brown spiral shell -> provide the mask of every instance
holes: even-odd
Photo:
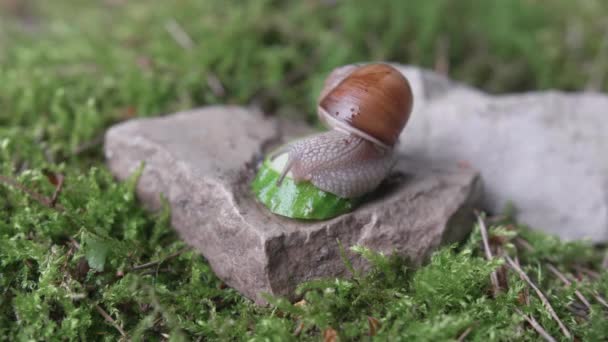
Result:
[[[321,119],[331,127],[352,134],[359,136],[383,147],[389,148],[395,145],[401,132],[409,119],[413,104],[413,96],[409,82],[400,72],[390,65],[378,63],[359,66],[349,66],[337,69],[330,74],[321,93],[318,105],[318,111]]]

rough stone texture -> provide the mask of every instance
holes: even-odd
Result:
[[[299,126],[284,122],[280,124],[265,118],[256,112],[236,107],[210,107],[159,118],[134,120],[112,127],[106,134],[105,152],[110,169],[120,180],[129,177],[144,160],[145,167],[137,188],[138,195],[144,203],[154,209],[158,207],[161,192],[172,206],[172,224],[185,241],[203,253],[218,276],[228,284],[259,303],[264,303],[263,292],[292,297],[296,285],[310,279],[343,275],[345,271],[337,243],[337,238],[346,246],[361,244],[386,253],[396,252],[411,259],[414,264],[422,262],[437,245],[462,239],[471,229],[471,211],[481,193],[481,184],[477,173],[469,168],[436,169],[414,160],[400,159],[393,173],[375,194],[373,199],[353,212],[327,221],[317,222],[296,221],[271,214],[254,199],[249,190],[249,184],[255,172],[254,167],[262,156],[262,150],[281,142],[277,127],[282,127],[286,136],[294,136],[291,128]],[[365,261],[349,253],[355,267],[366,268]]]
[[[597,242],[608,241],[608,96],[596,93],[568,93],[553,91],[497,96],[493,96],[451,81],[439,75],[413,67],[396,65],[411,81],[415,96],[414,112],[400,139],[400,150],[407,155],[425,159],[433,165],[468,164],[481,171],[484,184],[483,207],[491,212],[500,213],[510,201],[516,206],[518,221],[567,239],[587,238]]]

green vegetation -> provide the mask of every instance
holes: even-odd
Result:
[[[448,71],[451,77],[496,92],[551,88],[608,90],[608,28],[605,23],[608,3],[602,0],[406,1],[246,1],[212,0],[152,1],[0,0],[0,201],[0,340],[117,340],[123,332],[128,339],[171,340],[193,339],[316,340],[336,334],[343,340],[402,338],[434,341],[455,339],[467,333],[466,340],[539,340],[539,335],[524,320],[524,314],[534,318],[553,338],[568,340],[537,296],[512,270],[506,273],[503,259],[485,260],[478,230],[463,245],[444,248],[435,254],[429,264],[415,271],[398,258],[382,256],[361,248],[355,248],[375,266],[370,273],[346,279],[319,280],[299,287],[307,303],[295,305],[276,298],[268,308],[258,308],[219,281],[201,256],[189,251],[170,229],[168,210],[148,215],[134,199],[133,190],[137,177],[124,184],[114,181],[103,164],[99,137],[110,124],[136,116],[152,116],[209,103],[255,104],[276,115],[307,117],[314,122],[314,101],[326,72],[337,65],[364,60],[390,60]],[[490,230],[492,248],[518,258],[527,274],[541,288],[565,326],[580,341],[608,340],[607,310],[600,301],[608,296],[608,272],[600,272],[603,252],[583,243],[568,243],[498,220]],[[550,270],[551,265],[578,280],[568,288]],[[494,296],[489,275],[496,270],[505,289]],[[591,303],[591,310],[583,309],[575,289]],[[53,193],[63,179],[62,191],[53,201]]]

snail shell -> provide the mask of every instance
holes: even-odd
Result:
[[[375,189],[388,174],[394,164],[392,149],[409,118],[413,102],[413,95],[408,81],[399,71],[387,64],[370,64],[361,66],[349,66],[337,69],[330,74],[321,93],[318,105],[318,113],[322,121],[332,128],[331,131],[311,136],[294,142],[280,152],[288,153],[288,161],[279,180],[279,185],[289,171],[295,181],[309,181],[318,188],[345,198],[355,198]]]
[[[351,66],[337,70],[329,76],[321,93],[318,106],[319,117],[332,128],[344,131],[361,137],[383,147],[390,147],[394,146],[402,130],[409,119],[413,103],[413,95],[408,81],[399,71],[387,64],[371,64],[357,67]]]

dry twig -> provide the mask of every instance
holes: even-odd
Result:
[[[524,248],[529,252],[534,251],[534,247],[526,240],[520,237],[515,237],[514,242],[518,245]]]
[[[551,264],[548,264],[547,267],[549,270],[551,272],[559,279],[568,287],[572,285],[572,282],[566,278],[566,276],[561,273],[558,269]],[[591,310],[591,305],[589,302],[579,290],[575,290],[575,294],[579,299],[587,308],[587,309]]]
[[[122,327],[118,325],[114,319],[99,305],[97,304],[96,303],[95,308],[104,318],[104,319],[117,329],[122,336],[125,337],[127,336],[125,332]]]
[[[600,276],[600,274],[590,269],[577,265],[572,266],[579,272],[586,275],[587,276],[593,280],[599,280]]]
[[[23,192],[36,201],[45,206],[49,208],[58,210],[59,211],[63,211],[66,209],[62,205],[55,203],[55,205],[51,199],[24,186],[15,180],[11,178],[6,176],[0,175],[0,183],[4,183],[6,185],[11,186]]]
[[[594,290],[592,293],[593,297],[602,305],[607,308],[608,308],[608,303],[598,292]],[[572,276],[571,276],[571,280],[576,282],[579,281]],[[592,277],[591,276],[592,280],[597,280]],[[593,272],[594,271],[588,270],[591,272]]]
[[[519,296],[520,302],[520,304],[524,304],[527,306],[531,305],[530,304],[530,298],[529,287],[525,287],[521,293],[520,291],[520,298]],[[520,267],[520,263],[518,258],[516,255],[514,260],[518,267]]]
[[[593,294],[596,300],[605,307],[608,308],[608,302],[601,297],[595,290]]]
[[[488,239],[488,233],[483,219],[479,213],[476,213],[481,234],[485,253],[487,261],[493,258]],[[493,271],[490,276],[491,282],[492,283],[494,298],[499,294],[500,290],[498,279],[496,271]]]
[[[73,156],[77,156],[94,148],[102,144],[103,142],[104,136],[105,135],[101,134],[92,139],[84,142],[79,145],[74,149],[72,150],[72,154]]]
[[[546,330],[534,319],[534,317],[524,314],[519,308],[515,308],[515,311],[525,319],[546,341],[551,342],[556,342],[555,338],[548,334]]]
[[[434,70],[438,73],[445,76],[449,75],[450,66],[449,55],[449,46],[450,40],[445,36],[440,36],[436,43],[436,50]]]
[[[504,215],[500,214],[502,215],[496,215],[488,217],[486,217],[486,222],[490,223],[490,224],[494,223],[498,223],[502,221],[504,221],[508,219],[508,216]]]
[[[300,335],[304,328],[304,323],[302,321],[298,321],[296,324],[296,328],[293,333],[293,335],[297,337],[298,336]]]
[[[185,247],[169,255],[165,258],[164,259],[150,262],[134,266],[131,269],[131,271],[139,270],[151,267],[158,265],[175,257],[189,250],[191,248],[189,247]]]
[[[461,333],[457,340],[459,342],[463,342],[467,336],[471,333],[472,329],[472,327],[468,327],[462,334]]]
[[[206,79],[207,83],[214,95],[218,97],[224,97],[226,94],[225,88],[220,80],[214,73],[210,72],[209,72]]]
[[[540,289],[534,284],[523,270],[519,266],[514,260],[507,255],[504,258],[513,270],[514,270],[519,274],[521,278],[525,281],[532,287],[539,297],[550,314],[558,324],[564,335],[569,339],[571,338],[571,334],[563,323],[559,318],[548,300],[544,295]]]
[[[562,273],[554,266],[550,263],[547,263],[548,269],[565,284],[569,287],[572,283],[572,281],[577,282],[579,281],[572,277],[569,280],[568,277]],[[588,276],[593,280],[599,280],[599,274],[592,270],[579,266],[575,265],[574,267],[577,271],[582,273]],[[515,242],[520,246],[524,248],[529,251],[534,251],[534,247],[530,243],[524,239],[516,236]],[[584,305],[591,311],[591,307],[590,303],[579,290],[575,290],[575,294]],[[598,302],[608,308],[608,303],[598,294],[594,292],[593,296]]]
[[[50,201],[51,206],[55,207],[57,205],[57,201],[60,194],[63,188],[64,182],[65,177],[63,175],[59,174],[58,176],[57,174],[57,183],[55,189],[51,198]]]
[[[194,44],[191,38],[186,32],[179,24],[175,19],[171,19],[165,24],[165,28],[174,40],[184,49],[189,50],[193,48]]]

